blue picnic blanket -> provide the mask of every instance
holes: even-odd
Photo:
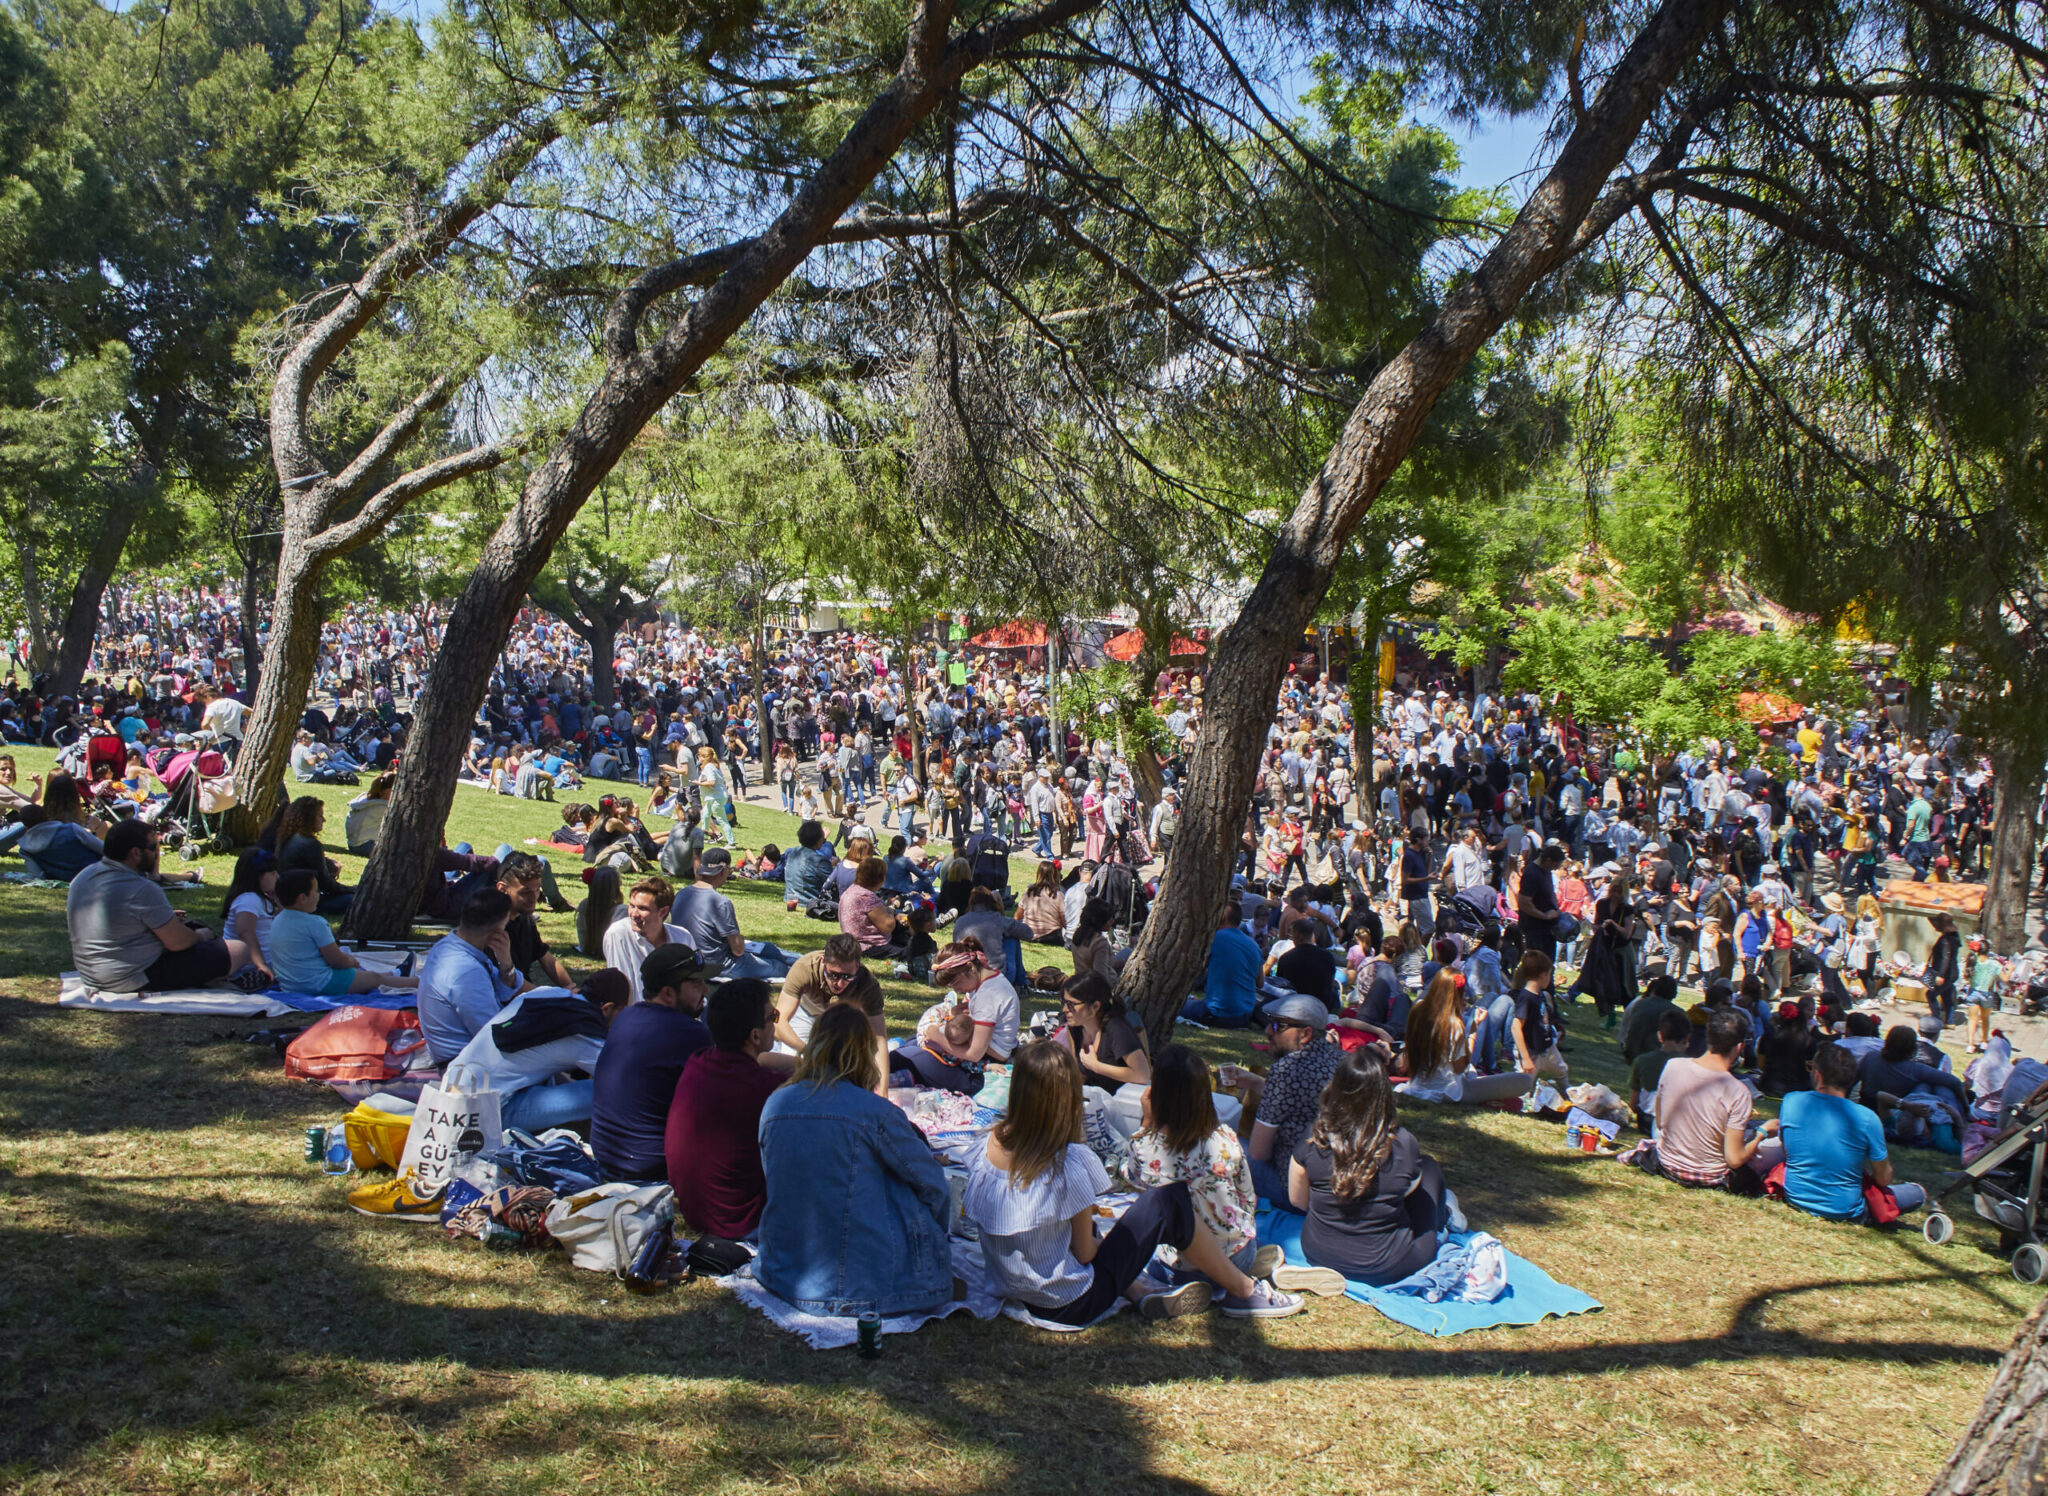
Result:
[[[355,1006],[396,1011],[417,1007],[417,992],[375,992],[337,997],[286,992],[273,990],[254,994],[271,1001],[285,1004],[300,1012],[328,1012],[347,1006]]]
[[[1433,1336],[1444,1337],[1472,1330],[1537,1323],[1545,1318],[1600,1311],[1601,1305],[1585,1293],[1558,1283],[1540,1268],[1510,1251],[1507,1255],[1507,1289],[1500,1298],[1489,1303],[1429,1302],[1418,1296],[1353,1281],[1347,1285],[1346,1296],[1374,1308],[1397,1323]],[[1301,1215],[1269,1209],[1260,1211],[1257,1224],[1259,1242],[1280,1245],[1290,1263],[1307,1264],[1300,1245]],[[1473,1233],[1447,1233],[1447,1243],[1461,1246]]]

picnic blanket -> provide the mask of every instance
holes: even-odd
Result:
[[[762,1286],[754,1275],[753,1263],[738,1272],[714,1281],[748,1306],[759,1311],[780,1328],[800,1336],[812,1349],[829,1350],[856,1344],[858,1336],[858,1319],[850,1316],[824,1316],[801,1312]],[[967,1297],[931,1312],[881,1318],[880,1331],[885,1335],[913,1333],[930,1321],[964,1312],[976,1319],[992,1319],[1004,1310],[1003,1303],[988,1291],[979,1243],[955,1236],[950,1240],[955,1275],[967,1286]]]
[[[383,991],[339,997],[277,991],[246,993],[230,987],[208,987],[139,993],[102,991],[89,987],[79,972],[62,973],[58,1005],[109,1011],[226,1017],[264,1016],[277,1017],[296,1012],[326,1012],[348,1005],[399,1010],[416,1006],[416,993]],[[395,971],[405,952],[372,950],[356,953],[363,968],[380,971]]]
[[[1440,1338],[1472,1330],[1533,1324],[1554,1315],[1559,1317],[1598,1311],[1603,1307],[1588,1295],[1557,1282],[1536,1265],[1510,1251],[1506,1253],[1508,1287],[1499,1299],[1487,1303],[1429,1302],[1418,1296],[1352,1281],[1347,1285],[1346,1296],[1372,1307],[1399,1324]],[[1258,1218],[1258,1241],[1280,1245],[1291,1263],[1307,1264],[1299,1243],[1303,1217],[1288,1211],[1262,1210]],[[1474,1233],[1446,1233],[1449,1244],[1462,1246]]]

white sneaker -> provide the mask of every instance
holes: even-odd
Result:
[[[1335,1270],[1321,1267],[1288,1265],[1283,1264],[1270,1274],[1270,1280],[1277,1288],[1322,1297],[1342,1296],[1348,1285],[1342,1274]]]
[[[1455,1232],[1465,1232],[1468,1228],[1466,1220],[1453,1191],[1446,1189],[1444,1197],[1448,1213],[1448,1229]]]

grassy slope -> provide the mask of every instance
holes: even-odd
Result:
[[[1300,1491],[1919,1491],[1962,1427],[2032,1291],[2016,1286],[1967,1220],[1952,1248],[1811,1221],[1774,1205],[1696,1194],[1563,1151],[1556,1129],[1494,1113],[1422,1109],[1408,1120],[1444,1165],[1472,1220],[1607,1305],[1599,1316],[1433,1342],[1346,1301],[1319,1301],[1299,1320],[1252,1327],[1213,1318],[1147,1328],[1128,1317],[1078,1340],[961,1321],[888,1342],[879,1362],[807,1351],[705,1284],[644,1301],[554,1255],[504,1257],[356,1216],[300,1156],[301,1128],[338,1114],[325,1088],[285,1080],[267,1051],[237,1041],[258,1022],[69,1013],[52,1005],[64,951],[58,894],[0,886],[0,1424],[0,1484],[24,1490],[375,1492],[893,1490],[1065,1492],[1100,1476],[1137,1490]],[[551,810],[460,790],[453,831],[483,846],[545,832]],[[810,948],[829,928],[786,913],[769,890],[736,890],[746,932]],[[1570,1054],[1577,1074],[1618,1082],[1619,1058],[1584,1010]],[[787,819],[752,807],[741,830],[749,844],[790,833]],[[889,984],[891,1021],[901,1030],[927,1000],[905,984]],[[1933,1155],[1902,1154],[1902,1174],[1936,1178]],[[1201,1037],[1212,1056],[1242,1049],[1243,1039]]]

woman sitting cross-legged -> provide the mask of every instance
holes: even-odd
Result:
[[[1535,1076],[1517,1071],[1485,1076],[1469,1070],[1470,1041],[1465,1019],[1465,978],[1460,974],[1446,969],[1437,974],[1423,999],[1410,1010],[1406,1028],[1404,1057],[1410,1077],[1400,1089],[1403,1095],[1419,1100],[1476,1104],[1529,1093],[1535,1085]]]
[[[1082,1071],[1072,1052],[1061,1044],[1029,1044],[1014,1055],[1008,1112],[970,1157],[963,1211],[979,1228],[988,1277],[996,1290],[1051,1328],[1079,1329],[1091,1325],[1128,1297],[1147,1319],[1177,1317],[1207,1310],[1213,1299],[1212,1283],[1223,1288],[1223,1312],[1233,1317],[1281,1317],[1301,1312],[1302,1301],[1250,1276],[1232,1262],[1216,1236],[1198,1221],[1189,1185],[1179,1180],[1145,1192],[1103,1237],[1096,1234],[1096,1197],[1109,1188],[1108,1175],[1084,1141]],[[1204,1276],[1173,1289],[1142,1274],[1161,1245],[1174,1247],[1180,1263]]]
[[[1346,1279],[1382,1286],[1400,1281],[1433,1261],[1454,1201],[1446,1190],[1440,1167],[1396,1121],[1394,1092],[1376,1050],[1365,1048],[1346,1053],[1323,1090],[1313,1130],[1297,1147],[1289,1168],[1289,1202],[1307,1215],[1301,1231],[1301,1249],[1310,1263],[1340,1272]]]
[[[1181,1182],[1188,1186],[1198,1221],[1214,1235],[1234,1266],[1254,1279],[1268,1279],[1278,1288],[1328,1295],[1341,1294],[1346,1286],[1341,1275],[1329,1270],[1286,1266],[1277,1246],[1258,1247],[1256,1240],[1257,1197],[1247,1156],[1236,1131],[1218,1121],[1207,1062],[1190,1047],[1174,1044],[1163,1047],[1143,1097],[1142,1127],[1131,1137],[1121,1171],[1126,1182],[1143,1191]],[[1167,1274],[1176,1285],[1202,1276],[1190,1268],[1175,1265]]]
[[[885,1316],[937,1311],[955,1297],[948,1229],[950,1189],[924,1138],[901,1110],[876,1093],[880,1080],[876,1038],[867,1013],[847,1003],[833,1003],[818,1016],[791,1079],[764,1104],[758,1129],[766,1198],[759,1218],[760,1252],[755,1270],[762,1285],[801,1311],[833,1317],[873,1312]]]

